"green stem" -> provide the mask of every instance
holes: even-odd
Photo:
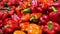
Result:
[[[7,25],[3,28],[10,28],[10,25]]]
[[[57,9],[53,6],[51,7],[54,12],[57,12]]]
[[[36,17],[32,17],[31,16],[30,21],[33,21],[35,18]]]
[[[31,17],[30,20],[31,21],[32,21],[35,23],[39,21],[34,17]]]
[[[27,14],[27,13],[31,13],[30,8],[26,8],[28,9],[24,9],[24,13]]]
[[[11,10],[11,8],[9,7],[5,7],[1,9],[5,10]]]
[[[52,21],[49,21],[48,24],[48,29],[52,29],[53,28]]]

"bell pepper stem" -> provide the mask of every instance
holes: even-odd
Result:
[[[30,8],[26,8],[28,9],[24,9],[24,13],[27,14],[27,13],[31,13]]]
[[[10,26],[8,25],[6,25],[5,28],[10,28]]]
[[[31,17],[30,20],[30,21],[37,22],[38,22],[37,18],[36,20],[35,17]]]
[[[54,6],[50,7],[52,8],[53,12],[57,12],[57,10]]]
[[[52,21],[49,21],[48,24],[48,28],[51,29],[53,28]]]

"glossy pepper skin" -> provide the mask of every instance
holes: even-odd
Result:
[[[41,3],[49,6],[53,4],[54,3],[53,0],[40,0]]]
[[[41,30],[40,26],[39,26],[35,24],[30,24],[26,29],[27,33],[30,34],[42,34],[42,30]]]
[[[1,9],[6,11],[4,11],[4,12],[9,15],[12,15],[14,13],[15,7],[16,6],[11,6],[13,7],[5,7]]]
[[[15,30],[13,34],[27,34],[24,32],[19,30]]]
[[[2,16],[1,14],[2,19],[1,17],[2,20],[6,19],[8,15],[8,11],[7,10],[3,11],[5,10],[1,10],[1,12]]]
[[[49,16],[45,14],[44,14],[40,17],[39,21],[40,19],[40,22],[38,24],[46,25],[49,20]]]
[[[18,23],[15,21],[8,18],[6,19],[5,20],[3,25],[5,26],[2,28],[3,32],[5,32],[5,34],[11,33],[16,29],[18,29]]]
[[[21,27],[21,31],[25,31],[26,29],[30,24],[30,22],[22,22],[20,23],[19,24],[20,29]]]
[[[60,4],[60,0],[58,0],[59,2],[58,3],[55,3],[56,0],[0,0],[0,34],[43,34],[43,33],[45,34],[44,32],[46,32],[47,34],[56,34],[57,31],[60,31],[60,25],[59,24],[60,24],[60,9],[58,8],[60,6],[59,4]],[[54,6],[57,7],[57,9],[59,9],[59,10],[57,10],[54,8]],[[53,11],[55,11],[53,12]],[[54,1],[54,2],[53,1]],[[59,6],[58,6],[59,5]],[[58,23],[59,23],[59,24]],[[42,27],[41,27],[42,26]],[[43,31],[43,32],[42,31]]]
[[[16,9],[16,12],[19,17],[21,16],[21,11],[22,7],[21,9],[19,5]]]
[[[12,20],[15,20],[13,21],[19,22],[20,20],[19,16],[16,14],[12,15],[11,16]]]
[[[0,18],[1,20],[4,13],[2,12],[0,12]]]
[[[43,31],[47,32],[49,34],[55,34],[57,30],[58,32],[59,28],[59,24],[58,24],[55,22],[50,21],[46,24],[48,25],[43,26]]]
[[[38,0],[32,0],[31,4],[31,8],[30,6],[32,12],[35,13],[38,11],[36,10],[38,5]]]
[[[4,6],[4,3],[2,2],[0,2],[0,8],[1,10]]]
[[[15,11],[14,11],[16,7],[14,6],[12,6],[9,10],[11,11],[8,11],[9,16],[10,15],[13,15]]]
[[[14,6],[18,5],[18,1],[16,0],[7,0],[7,4],[9,6],[16,5]],[[5,0],[5,1],[6,1],[6,0]]]
[[[30,21],[28,20],[32,17],[31,16],[30,14],[25,14],[27,15],[22,15],[21,18],[22,21]]]
[[[46,8],[48,11],[49,7],[53,5],[54,2],[53,2],[53,0],[40,0],[40,5],[39,5],[42,10],[43,13],[45,12],[46,13]],[[48,12],[49,12],[49,11]]]
[[[59,17],[60,13],[60,12],[58,8],[57,9],[53,6],[52,5],[52,10],[54,11],[50,12],[49,17],[51,20],[57,22],[59,25],[60,23],[59,24],[60,21],[60,15]]]
[[[0,18],[3,20],[9,17],[10,15],[10,18],[12,14],[13,16],[14,10],[12,6],[12,8],[8,7],[4,7],[4,8],[1,9],[3,10],[0,10],[1,12],[0,11],[0,15],[1,13]]]

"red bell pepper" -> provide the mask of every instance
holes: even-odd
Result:
[[[16,12],[19,17],[21,16],[21,11],[20,11],[22,8],[21,9],[19,5],[16,9]]]
[[[11,0],[9,1],[13,4],[11,5],[16,5],[14,6],[18,5],[18,1],[16,0]]]
[[[5,26],[1,29],[6,33],[4,34],[12,33],[14,30],[19,28],[18,25],[19,24],[15,21],[8,18],[6,19],[5,20],[3,26]]]
[[[0,14],[0,18],[1,20],[4,13],[1,11]]]
[[[0,10],[1,11],[0,13],[0,15],[1,13],[0,18],[3,20],[9,17],[10,16],[11,18],[11,14],[12,16],[14,12],[14,8],[7,7],[3,7],[5,8],[2,8],[2,10]]]
[[[8,24],[10,29],[11,28],[14,29],[18,27],[18,22],[15,21],[10,18],[11,19],[8,18],[4,20],[4,27],[5,25],[7,29],[8,25],[7,27]]]
[[[4,28],[6,27],[2,28],[2,30],[4,33],[5,34],[9,34],[10,33],[11,34],[13,31],[13,29],[8,27],[9,28]]]
[[[49,16],[45,14],[43,14],[40,18],[40,22],[37,24],[41,23],[40,24],[46,25],[48,23],[45,23],[49,21]]]
[[[21,19],[15,14],[13,15],[11,15],[12,20],[16,21],[17,22]]]
[[[54,3],[53,0],[40,0],[41,3],[49,6],[50,5],[52,5]]]
[[[25,14],[27,15],[22,15],[21,18],[22,21],[29,21],[31,17],[31,15],[29,14]]]
[[[11,11],[8,11],[9,16],[10,15],[14,14],[15,11],[14,11],[16,7],[15,6],[11,6],[13,7],[9,10]]]
[[[3,0],[3,2],[8,2],[10,0]]]
[[[32,12],[34,13],[38,12],[42,12],[42,7],[44,7],[45,9],[46,5],[45,7],[43,6],[45,5],[41,4],[40,0],[32,0],[31,4],[31,8],[30,6]]]
[[[20,0],[19,4],[22,8],[23,9],[27,8],[28,7],[28,3],[27,0],[26,1],[24,0]]]
[[[3,2],[0,2],[0,8],[1,10],[4,6]]]
[[[10,10],[12,11],[8,11],[8,13],[10,16],[14,14],[14,10]]]
[[[25,32],[26,28],[30,25],[29,23],[31,22],[21,22],[20,24],[19,22],[19,26],[23,32],[24,30]]]
[[[53,10],[49,15],[50,20],[54,21],[60,24],[60,9],[57,8],[57,9],[53,6],[50,8]]]
[[[55,34],[55,32],[59,30],[59,24],[58,24],[55,22],[50,21],[46,24],[48,25],[43,26],[43,31],[48,33],[49,34]]]
[[[37,9],[36,11],[37,7],[33,6],[32,5],[31,10],[34,14],[35,13],[37,12]]]
[[[5,7],[1,9],[6,11],[3,11],[5,15],[6,14],[12,15],[14,13],[15,7],[14,5],[13,7],[9,8],[11,7]]]
[[[14,5],[15,6],[19,5],[18,4],[18,1],[16,0],[8,0],[8,1],[7,5],[10,6]]]
[[[35,0],[32,0],[31,5],[31,11],[34,13],[38,11],[36,10],[38,5],[37,2],[39,1]]]
[[[1,18],[3,20],[7,18],[8,15],[8,11],[6,10],[4,11],[4,10],[1,10],[1,12],[3,12],[1,13],[3,15],[1,16],[2,18]],[[3,13],[3,14],[2,13]]]

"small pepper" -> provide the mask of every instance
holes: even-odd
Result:
[[[21,16],[21,11],[19,10],[23,9],[19,6],[16,8],[16,12],[19,17]]]
[[[59,30],[59,24],[58,24],[55,22],[50,21],[46,24],[48,25],[43,26],[43,31],[47,32],[49,34],[55,34],[55,32]]]
[[[30,24],[26,29],[27,33],[30,34],[42,34],[42,29],[40,28],[41,27],[35,24]]]
[[[56,9],[53,5],[51,8],[53,11],[49,13],[49,16],[50,20],[51,20],[60,24],[59,21],[60,23],[60,12],[58,8]]]
[[[15,30],[13,34],[27,34],[25,33],[24,32],[19,30]]]
[[[15,14],[13,15],[11,15],[12,20],[16,21],[17,22],[21,19]]]

